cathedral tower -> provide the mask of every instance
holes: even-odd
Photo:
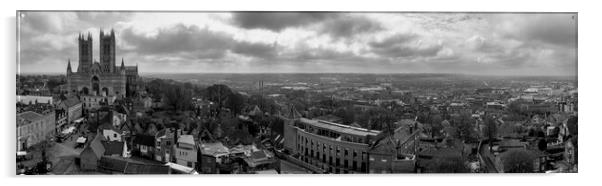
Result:
[[[100,44],[99,48],[100,54],[100,62],[101,68],[103,72],[111,72],[109,73],[115,72],[115,60],[116,62],[115,55],[115,35],[113,30],[112,29],[109,35],[109,33],[105,34],[102,29],[100,32]]]
[[[81,34],[80,33],[78,38],[79,58],[78,72],[88,72],[92,65],[93,61],[93,41],[91,36],[89,32],[87,38],[83,35]]]

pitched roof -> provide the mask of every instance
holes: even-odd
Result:
[[[101,158],[101,157],[105,152],[106,148],[105,150],[103,143],[102,145],[102,142],[104,138],[99,132],[92,141],[85,147],[84,151],[89,150],[90,150],[95,154],[97,158]],[[83,151],[82,152],[83,154]]]
[[[153,164],[141,162],[121,157],[109,156],[103,156],[100,160],[99,167],[103,169],[113,171],[120,172],[126,174],[170,174],[170,167],[165,165],[159,164]]]
[[[76,105],[82,102],[78,99],[74,97],[71,97],[61,102],[61,104],[63,104],[67,106],[67,107],[71,107]]]
[[[270,164],[275,162],[277,160],[269,158],[265,152],[261,150],[260,151],[256,151],[252,153],[250,157],[248,157],[244,158],[245,164],[246,162],[248,166],[252,167],[256,167],[260,165],[266,164]]]
[[[133,141],[134,144],[139,144],[149,146],[154,146],[155,144],[155,137],[150,135],[136,135]]]
[[[257,151],[253,152],[252,153],[250,158],[257,160],[259,160],[267,158],[267,155],[264,153],[266,152],[264,152],[260,150],[261,151]]]
[[[123,152],[124,142],[114,141],[102,141],[103,146],[105,149],[104,155],[121,155]]]
[[[460,149],[452,148],[428,148],[424,150],[418,153],[418,154],[422,156],[439,157],[458,157],[462,156],[462,152]]]
[[[18,120],[20,119],[24,120],[28,122],[32,122],[37,121],[43,118],[43,115],[32,111],[26,111],[28,112],[24,112],[17,115]]]
[[[262,112],[258,106],[256,104],[253,109],[253,111],[252,109],[249,113],[249,115],[258,116],[256,115],[261,115],[262,113]]]
[[[193,145],[195,144],[194,137],[193,135],[181,135],[178,139],[177,143],[184,143]]]
[[[216,155],[229,153],[229,149],[220,142],[215,142],[217,143],[202,143],[200,146],[201,154],[213,156],[217,156]]]
[[[170,167],[165,165],[144,164],[138,163],[128,163],[124,171],[125,174],[169,174],[170,170]]]

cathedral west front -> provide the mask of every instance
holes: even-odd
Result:
[[[99,39],[99,61],[94,61],[93,48],[93,39],[89,32],[87,35],[79,34],[78,39],[79,59],[77,68],[74,72],[71,65],[71,60],[69,59],[66,73],[67,79],[67,89],[70,95],[77,95],[86,99],[105,99],[103,100],[130,97],[136,95],[136,83],[138,76],[138,66],[125,66],[123,57],[119,66],[116,65],[116,50],[115,33],[112,29],[110,33],[105,33],[101,29]],[[83,99],[84,103],[88,101]]]

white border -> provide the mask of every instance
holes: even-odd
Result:
[[[472,184],[495,185],[525,185],[580,185],[599,184],[595,176],[599,175],[600,164],[597,157],[600,153],[600,147],[597,143],[601,124],[598,120],[600,105],[600,70],[599,50],[601,29],[599,5],[592,1],[587,2],[548,0],[535,1],[517,0],[482,1],[474,0],[450,0],[446,1],[420,0],[411,1],[381,0],[350,1],[302,0],[293,1],[275,0],[229,0],[207,1],[157,0],[135,1],[111,0],[87,1],[70,0],[66,1],[45,1],[21,0],[19,1],[3,1],[2,6],[2,27],[0,56],[4,59],[1,76],[3,81],[1,114],[4,140],[2,151],[2,176],[7,177],[2,184],[15,185],[19,184],[60,185],[70,184],[87,185],[183,185],[321,185],[361,185],[365,186],[388,185],[467,185]],[[531,175],[386,175],[364,176],[350,175],[256,176],[252,175],[232,176],[213,176],[185,177],[179,176],[86,176],[22,177],[14,176],[14,128],[15,119],[14,94],[16,67],[16,37],[15,20],[16,10],[41,10],[39,9],[60,10],[211,10],[215,11],[246,10],[264,10],[293,11],[297,10],[332,11],[446,11],[487,11],[502,12],[513,11],[560,12],[579,12],[579,86],[581,103],[579,105],[581,112],[579,118],[581,126],[580,145],[580,165],[578,174]]]

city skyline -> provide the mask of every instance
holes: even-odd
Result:
[[[64,73],[68,59],[71,59],[73,67],[77,69],[77,33],[91,34],[94,41],[94,59],[98,62],[98,33],[101,28],[105,30],[115,29],[117,39],[117,59],[124,58],[126,65],[139,65],[141,74],[164,73],[382,73],[390,74],[403,73],[440,73],[511,76],[576,76],[577,69],[576,54],[576,13],[378,13],[354,13],[247,12],[54,12],[24,11],[20,18],[20,72],[24,74],[39,73]]]

